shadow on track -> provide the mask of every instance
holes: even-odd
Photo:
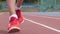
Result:
[[[0,30],[0,34],[16,34],[20,32],[12,33],[8,33],[8,31]]]

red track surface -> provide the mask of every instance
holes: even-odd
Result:
[[[60,32],[58,32],[54,30],[52,30],[43,26],[36,24],[35,24],[32,22],[25,19],[25,21],[22,25],[22,30],[20,32],[14,33],[10,33],[13,34],[60,34]],[[56,29],[60,31],[60,17],[56,16],[58,17],[50,16],[48,16],[35,14],[34,15],[30,14],[23,14],[25,18],[26,18],[35,22],[40,23],[41,23],[48,26]],[[10,34],[6,32],[9,32],[7,31],[7,27],[9,22],[7,21],[9,21],[8,18],[9,17],[8,13],[1,14],[0,12],[1,16],[0,14],[0,34]]]

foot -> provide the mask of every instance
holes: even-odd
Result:
[[[18,21],[21,23],[25,22],[24,21],[23,17],[21,11],[22,13],[22,11],[18,9],[17,11],[16,9],[16,13],[18,17]]]
[[[15,17],[11,17],[11,18],[8,28],[8,33],[12,33],[20,31],[20,25],[18,21]]]

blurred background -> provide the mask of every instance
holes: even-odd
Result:
[[[23,5],[22,3],[22,8],[23,12],[34,12],[38,11],[38,0],[24,0]],[[6,12],[8,9],[7,10],[7,5],[6,0],[0,0],[0,9],[2,12]],[[12,0],[12,1],[13,1],[14,0]]]
[[[60,12],[60,0],[24,0],[23,5],[22,3],[22,8],[23,12]],[[0,11],[5,12],[8,10],[7,7],[6,0],[0,0]],[[12,1],[13,1],[14,0],[12,0]]]

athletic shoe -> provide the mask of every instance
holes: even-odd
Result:
[[[18,21],[15,17],[12,17],[9,24],[8,29],[8,33],[12,33],[20,31],[20,25]]]
[[[17,11],[16,9],[16,13],[18,17],[18,21],[21,23],[23,23],[24,20],[21,12],[22,12],[22,11],[18,9]]]

